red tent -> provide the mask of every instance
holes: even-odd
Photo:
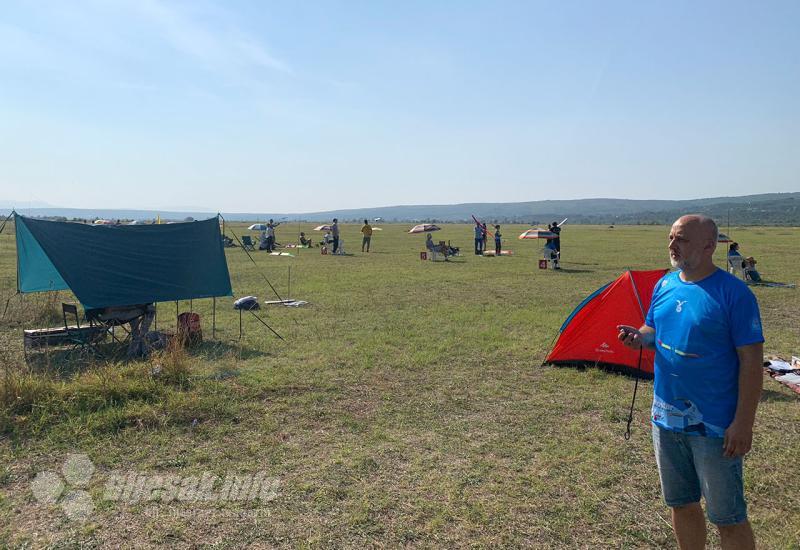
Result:
[[[616,280],[602,287],[587,297],[568,317],[560,329],[556,344],[545,360],[545,364],[562,365],[594,365],[629,371],[638,369],[639,353],[624,346],[618,341],[616,327],[621,324],[641,327],[650,305],[654,285],[668,270],[627,271]],[[645,350],[642,354],[641,375],[652,377],[654,370],[654,351]]]

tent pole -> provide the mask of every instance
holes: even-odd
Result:
[[[157,326],[158,321],[157,304],[159,302],[154,302],[154,330],[157,331],[158,329],[158,324]]]
[[[12,211],[6,218],[0,226],[0,234],[2,234],[3,229],[4,229],[8,221],[12,216],[16,214],[16,213],[13,209]]]
[[[193,301],[190,297],[190,312],[193,312]]]
[[[288,266],[288,282],[287,295],[287,299],[291,299],[291,266]]]
[[[178,323],[179,311],[179,303],[176,299],[175,303],[176,309],[176,334],[178,333],[179,327]]]
[[[215,327],[216,307],[216,298],[212,296],[212,340],[215,340]]]
[[[242,310],[240,307],[239,312],[239,340],[241,340],[242,336]]]
[[[20,294],[19,271],[19,252],[16,248],[16,241],[15,239],[16,263],[16,286],[17,294]],[[16,211],[13,208],[11,212],[6,218],[3,223],[0,227],[0,234],[1,234],[7,223],[10,218],[17,215]],[[16,226],[16,216],[15,219],[15,234],[17,229]]]

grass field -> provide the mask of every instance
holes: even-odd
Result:
[[[279,340],[246,315],[242,340],[231,298],[217,299],[217,341],[211,341],[211,300],[196,300],[191,306],[202,315],[206,341],[201,347],[141,362],[85,365],[54,355],[37,360],[31,372],[23,365],[21,329],[58,323],[61,296],[15,296],[13,231],[0,234],[1,307],[10,299],[0,326],[4,374],[0,420],[0,546],[348,547],[383,546],[670,547],[673,543],[668,510],[662,503],[651,446],[648,413],[653,384],[641,383],[631,441],[622,439],[634,380],[602,371],[540,367],[561,322],[582,298],[626,269],[667,268],[667,227],[565,227],[562,238],[563,271],[539,270],[540,244],[515,240],[523,226],[502,227],[514,257],[484,258],[473,256],[470,225],[446,225],[435,237],[449,239],[465,253],[453,263],[419,261],[424,237],[405,234],[409,226],[387,225],[374,235],[371,254],[361,254],[357,225],[342,228],[348,256],[322,256],[318,250],[302,250],[293,258],[254,253],[255,266],[239,248],[226,250],[235,293],[274,300],[262,274],[285,296],[291,266],[291,296],[309,303],[308,307],[263,309],[266,321],[286,339]],[[752,521],[761,548],[800,548],[800,397],[766,379],[753,449],[746,462],[746,483]],[[109,502],[102,499],[105,480],[111,471],[184,476],[265,471],[280,482],[275,499],[260,503]],[[69,453],[86,453],[97,469],[86,487],[96,507],[87,521],[71,521],[58,506],[36,500],[30,486],[38,471],[58,472]],[[730,229],[745,254],[757,256],[762,277],[800,283],[800,228],[735,228]],[[800,355],[797,289],[755,288],[763,314],[767,354]],[[174,326],[175,304],[159,305],[159,328]],[[304,226],[280,226],[277,241],[290,243]],[[156,361],[163,375],[151,376]]]

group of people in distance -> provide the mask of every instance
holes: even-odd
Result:
[[[475,255],[483,255],[488,244],[489,236],[486,223],[476,222],[474,230],[475,237]],[[495,256],[500,256],[501,254],[502,236],[500,232],[500,225],[494,225],[494,234]]]
[[[743,257],[739,250],[739,243],[734,242],[729,245],[727,257],[729,266],[733,269],[741,267],[744,279],[754,282],[761,282],[762,280],[760,275],[755,266],[757,262],[752,256],[747,257]]]
[[[259,250],[265,250],[271,253],[275,248],[275,228],[281,224],[271,219],[261,232],[259,242]],[[334,218],[329,230],[325,233],[318,246],[331,246],[334,254],[338,253],[339,245],[339,232],[338,219]],[[485,223],[475,222],[475,255],[483,255],[488,239],[489,234]],[[559,270],[560,248],[560,237],[548,240],[545,246],[545,257],[554,261],[554,268]],[[364,218],[364,224],[361,228],[362,238],[361,251],[369,254],[373,229],[368,220]],[[495,248],[495,256],[500,256],[502,249],[502,236],[499,225],[494,225],[494,232],[493,236]],[[315,245],[311,238],[307,237],[304,231],[299,234],[299,246],[311,248]],[[428,233],[426,241],[426,248],[433,252],[437,245],[433,244],[432,236]],[[560,235],[561,230],[556,221],[547,228],[553,233]]]
[[[270,219],[269,222],[261,232],[259,240],[259,250],[266,250],[271,253],[275,247],[275,228],[281,224]],[[338,219],[334,218],[329,230],[325,232],[319,246],[328,246],[332,247],[332,253],[335,254],[339,251],[339,230]],[[373,230],[367,219],[365,219],[361,232],[363,236],[362,241],[362,252],[369,252]],[[316,246],[311,238],[306,236],[305,232],[300,232],[299,239],[299,246],[310,248]]]
[[[474,230],[475,238],[475,255],[483,255],[487,246],[489,234],[486,223],[476,222]],[[494,225],[494,234],[495,256],[500,256],[501,254],[502,236],[500,230],[500,225]]]

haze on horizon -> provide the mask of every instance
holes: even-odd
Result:
[[[792,1],[748,2],[469,2],[343,3],[325,1],[302,5],[251,1],[82,0],[74,2],[9,0],[0,14],[0,181],[2,202],[42,202],[62,207],[171,208],[248,212],[305,212],[388,205],[505,202],[602,197],[642,199],[680,199],[800,191],[800,35],[796,32],[800,3]]]

